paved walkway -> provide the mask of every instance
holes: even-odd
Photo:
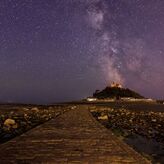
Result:
[[[59,164],[70,163],[99,164],[103,163],[105,164],[116,163],[114,164],[123,163],[132,163],[145,164],[149,162],[140,155],[133,150],[128,146],[118,139],[112,133],[97,122],[86,108],[88,107],[78,107],[78,109],[73,109],[61,115],[55,119],[48,122],[26,133],[21,136],[14,139],[0,146],[0,164],[17,163],[33,163],[31,164],[40,163],[46,163]]]

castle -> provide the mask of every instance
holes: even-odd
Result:
[[[110,87],[115,88],[113,87],[118,88],[122,88],[122,85],[118,83],[112,82],[110,86]]]

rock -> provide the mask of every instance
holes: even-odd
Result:
[[[99,116],[98,119],[101,120],[108,120],[108,116],[106,115],[102,116]]]
[[[152,119],[152,122],[156,122],[157,120],[156,119]]]
[[[54,108],[53,107],[49,107],[48,110],[53,110]]]
[[[23,111],[29,111],[29,109],[27,108],[23,108]]]
[[[29,117],[27,113],[25,113],[24,116],[25,120],[26,119]]]
[[[159,124],[156,126],[161,127],[161,125]]]
[[[16,122],[15,121],[15,120],[9,118],[5,120],[4,123],[4,127],[8,129],[6,130],[10,130],[11,128],[16,129],[18,126]]]
[[[34,112],[39,112],[39,109],[36,107],[35,107],[30,110]]]
[[[72,106],[71,109],[76,109],[77,107],[76,106]]]
[[[9,126],[10,125],[14,125],[15,124],[15,120],[11,119],[6,119],[4,123],[4,125]]]
[[[12,111],[11,110],[10,115],[13,115],[15,113]]]

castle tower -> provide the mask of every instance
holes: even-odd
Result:
[[[122,88],[122,85],[118,83],[112,82],[111,85],[112,89],[113,87],[118,88]]]

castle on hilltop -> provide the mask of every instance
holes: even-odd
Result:
[[[118,83],[112,82],[110,86],[112,88],[122,88],[122,85]]]

